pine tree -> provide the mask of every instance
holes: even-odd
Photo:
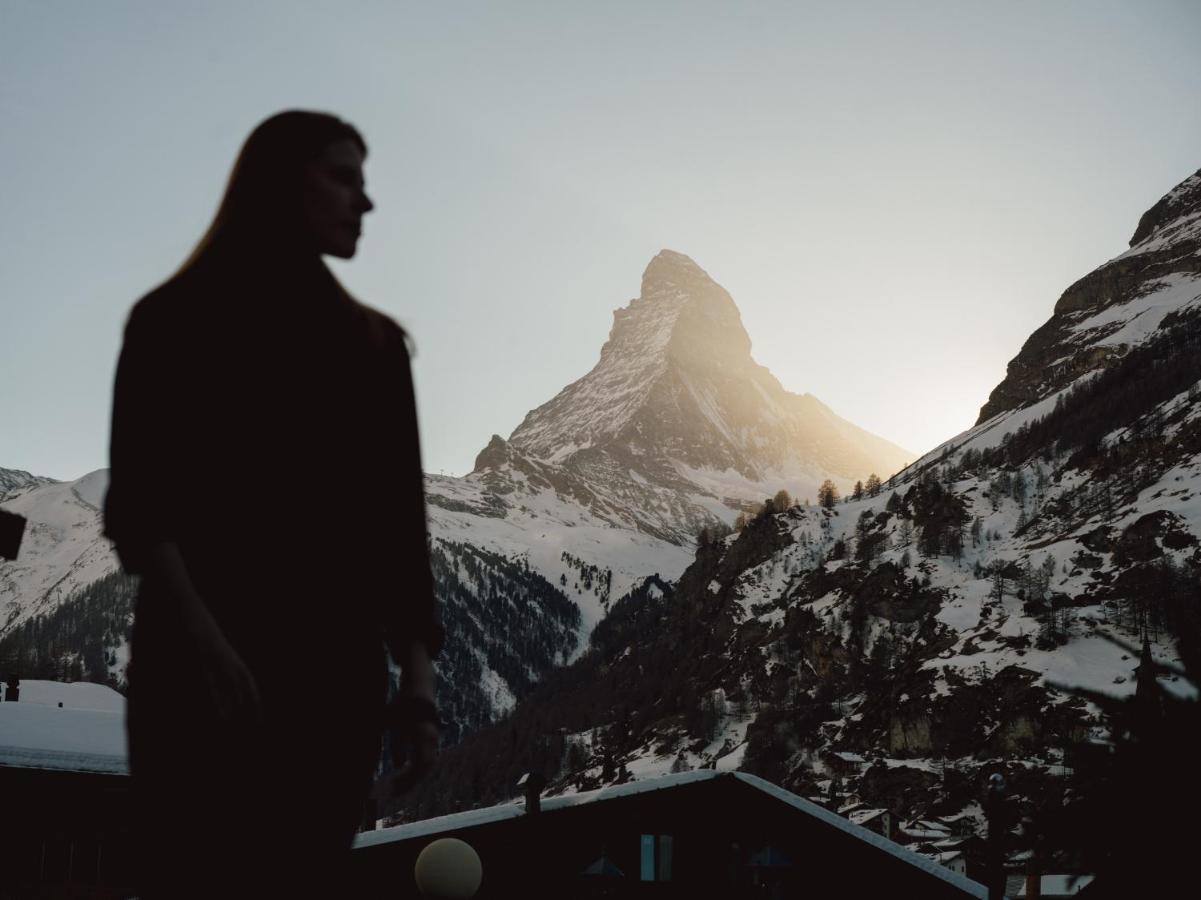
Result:
[[[1003,572],[1003,563],[999,561],[994,565],[992,579],[993,586],[990,596],[1001,602],[1004,599],[1006,586],[1006,578]]]
[[[839,495],[836,487],[830,479],[826,479],[822,483],[818,490],[818,502],[820,506],[826,509],[833,509]]]
[[[881,487],[881,480],[877,474],[873,472],[868,477],[865,487],[869,496],[874,498],[879,494]]]
[[[853,490],[851,497],[852,500],[857,501],[862,499],[864,494],[864,489],[862,481],[856,481]]]

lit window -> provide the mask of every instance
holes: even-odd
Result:
[[[640,881],[671,881],[673,847],[671,835],[658,835],[642,834],[641,839],[640,870]]]
[[[641,836],[641,852],[640,879],[643,881],[655,881],[655,876],[654,856],[655,844],[655,836],[645,834]]]

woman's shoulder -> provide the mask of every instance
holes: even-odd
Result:
[[[127,335],[132,331],[158,333],[169,332],[185,326],[196,310],[200,291],[195,276],[186,273],[171,278],[151,290],[136,301],[131,307],[127,316],[125,328]]]
[[[356,313],[365,325],[370,342],[375,346],[390,350],[400,349],[408,355],[408,335],[404,328],[390,315],[351,297],[351,303]]]

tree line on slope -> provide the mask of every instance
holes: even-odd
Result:
[[[469,544],[438,539],[432,543],[430,556],[436,594],[439,598],[446,635],[445,647],[438,663],[440,711],[445,722],[444,741],[454,743],[473,730],[496,719],[499,705],[526,695],[545,674],[564,661],[577,646],[580,608],[547,580],[529,568],[527,559],[513,560]],[[499,675],[511,697],[489,693]]]
[[[118,663],[117,649],[128,644],[132,632],[133,610],[138,580],[121,572],[115,572],[79,589],[51,612],[37,616],[6,632],[0,639],[0,673],[13,674],[23,678],[68,681],[89,681],[117,687],[123,687],[123,675],[114,670]]]

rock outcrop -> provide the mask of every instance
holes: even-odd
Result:
[[[977,425],[1001,413],[1034,403],[1061,390],[1088,373],[1102,369],[1183,315],[1197,314],[1201,292],[1201,170],[1170,191],[1143,215],[1126,251],[1072,284],[1057,301],[1052,317],[1031,335],[1008,367],[1006,378],[996,387],[981,410]]]

